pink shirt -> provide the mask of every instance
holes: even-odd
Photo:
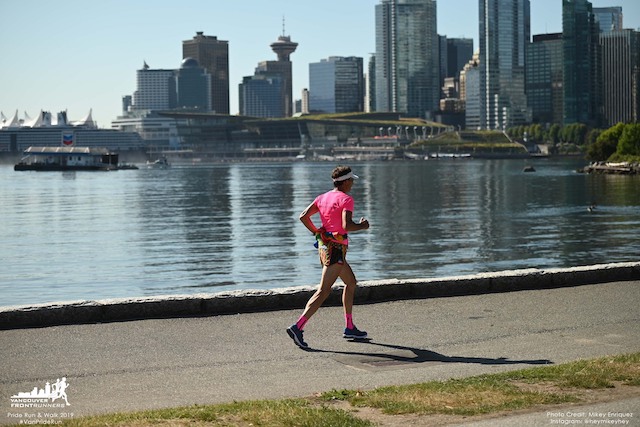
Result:
[[[342,215],[344,210],[353,212],[354,206],[354,201],[353,197],[346,193],[337,190],[333,190],[320,195],[314,200],[314,204],[318,207],[322,225],[328,232],[343,234],[348,234],[342,225]],[[347,239],[340,243],[348,244]]]

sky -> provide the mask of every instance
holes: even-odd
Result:
[[[252,75],[258,62],[277,59],[270,46],[284,31],[299,46],[291,56],[293,67],[293,98],[299,100],[303,88],[308,87],[308,64],[333,56],[359,56],[367,59],[375,50],[375,6],[380,0],[183,0],[179,2],[163,0],[31,0],[27,2],[0,0],[0,111],[9,118],[17,111],[21,119],[26,111],[33,118],[42,110],[54,113],[66,110],[69,120],[81,120],[92,108],[92,116],[100,127],[108,127],[121,113],[122,97],[136,91],[136,72],[146,63],[153,69],[178,69],[182,60],[182,41],[192,39],[198,30],[229,42],[231,114],[238,114],[238,86],[244,76]],[[478,49],[478,0],[438,0],[437,5],[438,35],[474,38],[474,49]],[[562,32],[561,0],[531,0],[531,18],[532,34]],[[591,0],[594,7],[622,6],[625,28],[640,29],[640,0]]]

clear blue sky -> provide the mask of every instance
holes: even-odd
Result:
[[[292,56],[294,98],[298,99],[303,88],[308,87],[308,64],[330,56],[360,56],[366,58],[375,50],[374,7],[380,0],[325,0],[321,1],[261,0],[190,0],[176,1],[110,0],[103,1],[85,0],[32,0],[26,1],[0,0],[0,39],[3,45],[0,60],[0,111],[9,117],[18,109],[21,119],[25,111],[33,118],[41,109],[53,112],[67,110],[70,120],[80,120],[92,107],[94,120],[102,127],[110,127],[111,121],[121,114],[121,97],[134,93],[136,72],[146,61],[151,68],[178,69],[182,58],[182,41],[191,39],[198,30],[229,42],[231,114],[238,113],[238,86],[243,76],[252,75],[259,61],[276,59],[269,46],[282,32],[282,18],[286,21],[285,33],[300,45]],[[473,37],[478,48],[478,0],[438,0],[438,33],[450,37]],[[532,0],[532,34],[561,32],[561,0]],[[592,0],[594,7],[623,6],[625,28],[640,29],[640,0]]]

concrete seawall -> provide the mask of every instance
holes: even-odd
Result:
[[[207,316],[290,309],[302,309],[316,287],[292,287],[267,290],[253,290],[203,294],[79,301],[0,308],[0,329],[13,329],[71,324],[99,323],[145,319],[196,316]],[[566,287],[621,281],[640,280],[640,262],[632,262],[552,269],[528,269],[439,278],[400,280],[396,279],[360,282],[356,295],[356,304],[362,304],[407,299],[419,299]],[[341,305],[341,286],[336,286],[325,305]]]

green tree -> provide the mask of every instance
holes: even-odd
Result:
[[[624,128],[618,141],[616,153],[623,156],[627,155],[634,156],[640,156],[640,124],[627,124]]]
[[[559,140],[559,135],[561,128],[562,127],[558,124],[554,124],[550,127],[549,132],[549,140],[554,144],[556,144]]]
[[[593,161],[605,161],[612,155],[616,153],[618,142],[624,130],[625,126],[622,122],[602,132],[598,137],[595,143],[589,146],[587,150],[587,157]]]

